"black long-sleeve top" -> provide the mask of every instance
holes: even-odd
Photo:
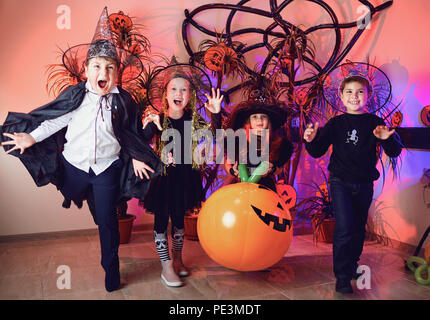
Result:
[[[377,156],[376,147],[378,142],[381,143],[384,152],[390,157],[397,157],[401,152],[402,146],[393,135],[386,140],[379,139],[374,136],[373,131],[378,125],[385,125],[384,120],[375,115],[367,113],[363,114],[350,114],[346,113],[330,119],[323,128],[318,129],[317,134],[313,141],[309,143],[305,142],[306,149],[311,156],[315,158],[323,156],[331,144],[333,148],[328,169],[330,173],[346,181],[357,183],[362,183],[374,181],[378,179],[380,174],[376,168]]]

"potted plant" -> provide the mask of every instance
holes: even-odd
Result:
[[[116,209],[117,209],[117,215],[119,227],[120,239],[120,244],[124,244],[129,242],[130,240],[132,230],[133,222],[136,218],[136,216],[131,214],[127,214],[128,205],[126,201],[124,201],[124,202],[118,205]]]
[[[313,229],[313,238],[315,242],[320,242],[333,243],[333,236],[335,225],[335,220],[333,212],[332,201],[330,194],[329,185],[325,175],[324,176],[325,182],[320,185],[314,183],[310,186],[315,190],[315,194],[304,199],[297,204],[294,208],[296,212],[296,218],[295,223],[298,224],[301,220],[304,225],[308,221],[312,222]]]
[[[199,240],[197,232],[197,221],[199,212],[201,207],[196,207],[186,212],[184,218],[185,238],[189,240],[195,241]]]

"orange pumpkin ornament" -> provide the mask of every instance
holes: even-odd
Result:
[[[266,187],[253,183],[244,182],[229,185],[219,189],[208,198],[202,207],[198,218],[197,227],[198,236],[202,247],[209,257],[221,265],[239,271],[253,271],[266,269],[279,261],[286,253],[290,245],[293,234],[293,226],[290,213],[280,196]]]
[[[225,70],[226,65],[229,61],[233,61],[237,59],[237,55],[235,51],[231,48],[227,46],[224,42],[222,42],[209,48],[204,55],[203,61],[206,67],[211,70],[217,72],[222,72],[226,73]],[[231,66],[230,69],[234,69],[234,66]]]
[[[121,11],[117,12],[119,13],[110,14],[109,17],[110,22],[111,26],[113,32],[120,34],[128,33],[132,30],[133,24],[133,23],[130,17],[126,15]]]
[[[420,112],[420,122],[425,126],[429,127],[430,125],[430,105],[424,107],[423,108]]]
[[[284,180],[279,180],[276,185],[276,189],[278,194],[284,201],[285,205],[287,209],[290,209],[296,205],[297,197],[297,193],[294,187],[285,183]]]
[[[392,120],[391,118],[391,123],[394,128],[397,127],[399,127],[401,124],[403,119],[403,115],[400,111],[396,111],[393,115]]]

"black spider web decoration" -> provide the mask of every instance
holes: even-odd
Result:
[[[206,4],[198,7],[191,11],[185,9],[185,19],[182,25],[182,36],[185,48],[190,57],[191,63],[196,53],[191,47],[189,39],[189,28],[193,27],[210,37],[214,37],[221,36],[227,43],[231,43],[235,38],[248,34],[262,34],[263,41],[247,45],[240,49],[240,53],[244,54],[260,48],[266,48],[268,52],[259,72],[260,74],[264,74],[272,59],[278,57],[280,48],[273,48],[269,40],[269,36],[281,39],[290,34],[294,29],[306,39],[314,32],[320,30],[333,30],[335,37],[335,41],[333,49],[326,63],[323,66],[306,56],[303,57],[304,62],[310,64],[318,72],[301,80],[293,80],[294,86],[300,86],[314,82],[320,77],[328,73],[338,66],[341,61],[345,58],[365,30],[366,25],[371,22],[375,14],[391,6],[394,1],[388,1],[376,7],[366,0],[359,0],[359,2],[367,7],[369,11],[366,17],[357,21],[345,22],[340,23],[335,11],[325,2],[321,0],[308,0],[308,1],[321,7],[323,11],[327,13],[330,18],[331,22],[310,27],[304,30],[283,19],[281,13],[289,8],[287,7],[295,1],[291,0],[278,1],[276,0],[269,0],[270,11],[259,9],[245,5],[252,0],[243,0],[235,4],[224,4],[218,3]],[[226,10],[230,12],[227,17],[223,33],[216,33],[211,26],[203,26],[195,20],[198,15],[209,10]],[[243,12],[271,19],[274,21],[266,28],[243,28],[232,31],[233,19],[238,12]],[[342,50],[342,39],[341,29],[357,28],[355,34]],[[233,92],[241,88],[240,85],[231,88],[223,94],[228,96]],[[244,68],[249,75],[257,73],[248,67]],[[278,26],[283,32],[274,31]],[[282,71],[288,76],[289,74],[287,69]]]

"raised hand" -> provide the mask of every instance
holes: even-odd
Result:
[[[153,122],[161,132],[163,130],[161,125],[160,123],[160,119],[159,115],[153,112],[149,112],[142,117],[143,118],[142,121],[143,125],[142,129],[146,129],[144,128],[151,122]]]
[[[7,145],[14,145],[13,147],[6,152],[8,154],[15,150],[20,150],[20,154],[23,154],[25,149],[29,148],[37,142],[34,139],[30,134],[26,133],[16,133],[12,134],[8,133],[3,133],[3,135],[10,138],[12,140],[6,141],[1,143],[2,146]]]
[[[150,179],[149,174],[148,176],[147,170],[153,173],[155,171],[144,162],[136,160],[137,159],[132,159],[132,162],[135,175],[140,177],[143,181],[144,178],[142,177],[144,176],[148,179]]]
[[[216,91],[216,93],[214,88],[212,88],[212,97],[207,94],[205,94],[208,100],[205,104],[205,107],[212,113],[219,113],[221,109],[221,103],[223,99],[223,97],[220,93],[220,89],[218,87]]]
[[[319,124],[317,121],[314,128],[313,124],[308,124],[306,129],[304,133],[304,140],[308,142],[312,142],[315,137],[316,136],[319,125]]]
[[[387,126],[383,125],[379,125],[373,130],[373,134],[379,139],[384,140],[388,139],[395,131],[394,129],[390,130]]]

